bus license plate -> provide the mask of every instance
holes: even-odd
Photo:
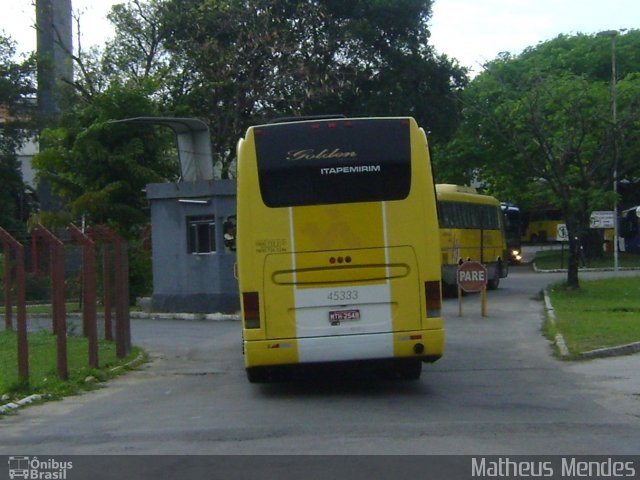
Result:
[[[349,310],[331,311],[329,313],[329,318],[330,322],[337,322],[351,320],[360,320],[360,310],[353,309]]]

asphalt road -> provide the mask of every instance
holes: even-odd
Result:
[[[562,278],[562,274],[537,274],[525,267],[514,269],[498,291],[488,293],[488,317],[480,317],[479,294],[464,297],[464,315],[459,318],[457,299],[445,301],[447,339],[445,356],[437,363],[424,366],[422,378],[418,382],[335,376],[317,377],[313,381],[265,385],[249,385],[244,374],[240,344],[240,325],[236,322],[199,322],[139,320],[133,321],[133,341],[150,351],[154,361],[94,392],[20,410],[17,414],[0,418],[0,455],[68,454],[470,454],[474,455],[553,454],[637,454],[640,443],[640,372],[640,355],[575,364],[560,361],[551,356],[551,347],[540,331],[543,307],[538,292],[549,281]]]

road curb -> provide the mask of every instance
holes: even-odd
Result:
[[[33,394],[29,396],[0,406],[0,415],[12,412],[24,406],[49,398],[49,395]],[[125,364],[110,369],[111,373],[118,374],[124,370],[137,368],[145,362],[145,352],[140,352],[136,358]]]
[[[117,374],[122,371],[129,369],[133,369],[137,368],[145,362],[145,352],[140,352],[136,358],[125,364],[110,369],[110,372]]]
[[[554,342],[561,356],[561,357],[565,358],[569,357],[570,353],[563,336],[558,332],[554,338]],[[552,325],[556,326],[555,312],[546,288],[543,291],[545,307],[546,312],[549,319]]]
[[[44,395],[34,394],[19,400],[12,402],[8,403],[4,405],[0,405],[0,415],[15,411],[19,408],[44,399]]]
[[[240,321],[240,314],[209,313],[167,313],[145,312],[130,312],[130,318],[137,319],[168,320],[197,321]]]
[[[539,269],[535,263],[536,262],[532,262],[532,267],[535,273],[567,273],[568,269],[567,268],[549,269]],[[615,268],[611,267],[599,268],[595,268],[579,267],[579,273],[586,272],[604,272],[615,271]],[[640,270],[639,268],[633,267],[619,267],[617,271],[636,271]]]
[[[627,355],[634,354],[640,352],[640,342],[633,343],[614,347],[603,348],[581,353],[579,354],[580,358],[589,359],[610,357]]]

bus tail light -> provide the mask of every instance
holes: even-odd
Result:
[[[243,302],[244,323],[245,327],[253,329],[260,328],[259,296],[258,292],[243,292],[242,296]]]
[[[425,284],[425,292],[427,311],[427,317],[441,317],[441,281],[426,281]]]

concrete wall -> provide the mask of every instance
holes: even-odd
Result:
[[[150,202],[151,211],[153,278],[154,288],[152,299],[152,308],[157,311],[206,313],[215,312],[234,312],[239,310],[238,287],[234,274],[235,252],[224,246],[223,225],[228,217],[236,214],[235,181],[231,180],[206,181],[154,184],[147,185],[147,197]],[[187,217],[213,215],[215,219],[215,229],[216,253],[194,254],[188,252]]]

